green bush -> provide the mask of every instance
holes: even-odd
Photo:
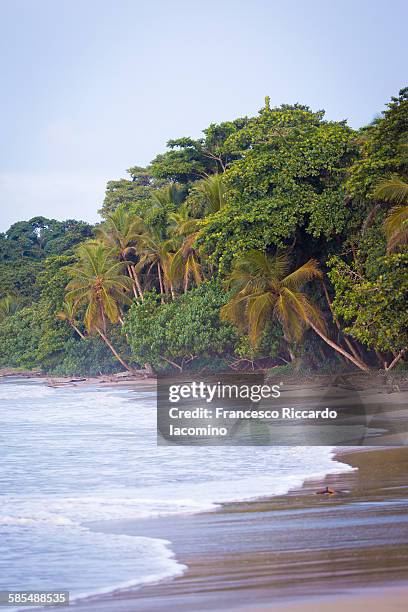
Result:
[[[141,365],[148,362],[154,367],[160,370],[176,367],[183,368],[187,363],[193,363],[198,357],[203,366],[211,363],[216,356],[224,359],[233,354],[237,338],[234,328],[228,323],[220,322],[219,310],[227,300],[227,294],[214,282],[206,283],[169,303],[161,304],[156,293],[147,294],[143,304],[134,304],[126,316],[123,330],[127,337],[132,353],[131,360]]]
[[[85,340],[72,339],[65,343],[61,361],[52,370],[52,374],[61,376],[68,375],[76,375],[93,376],[97,375],[117,372],[123,369],[114,357],[108,347],[98,338],[88,338]]]

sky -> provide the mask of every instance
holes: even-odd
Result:
[[[272,105],[300,102],[316,110],[325,108],[328,120],[346,120],[355,129],[369,122],[383,110],[389,98],[407,84],[407,35],[408,3],[404,0],[331,0],[301,0],[290,2],[271,0],[232,1],[126,0],[0,0],[0,211],[0,231],[4,231],[14,222],[40,215],[56,219],[77,218],[92,222],[98,221],[97,209],[101,206],[107,181],[125,177],[127,167],[145,164],[163,151],[169,139],[184,136],[198,137],[208,124],[256,114],[269,94]]]

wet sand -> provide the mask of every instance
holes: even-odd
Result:
[[[396,587],[385,587],[373,589],[368,588],[345,595],[340,595],[335,593],[328,597],[315,598],[309,601],[305,601],[297,602],[292,600],[283,604],[272,605],[267,607],[251,607],[247,609],[253,612],[344,612],[361,612],[365,611],[374,612],[406,612],[407,608],[408,594],[408,587],[394,586]],[[245,612],[245,608],[242,608],[242,612]]]
[[[249,502],[226,504],[219,511],[187,516],[94,524],[92,528],[102,531],[164,538],[171,541],[177,560],[189,567],[182,576],[135,590],[122,591],[81,602],[74,607],[77,611],[120,612],[157,612],[172,609],[179,611],[222,610],[303,610],[370,610],[382,611],[407,609],[408,577],[408,448],[389,448],[354,452],[341,451],[339,460],[349,463],[359,470],[338,475],[331,475],[321,482],[306,482],[302,489],[283,496]],[[316,491],[327,484],[340,492],[332,496],[316,495]]]

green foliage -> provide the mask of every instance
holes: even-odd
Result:
[[[58,362],[67,340],[72,337],[72,330],[56,320],[55,313],[62,306],[65,288],[68,278],[65,268],[73,260],[72,256],[54,256],[45,260],[44,269],[38,275],[35,287],[31,287],[32,293],[41,296],[31,305],[20,308],[14,313],[4,318],[0,325],[0,363],[5,366],[12,366],[30,368],[40,367],[48,371]]]
[[[265,328],[261,333],[258,346],[254,347],[251,343],[248,335],[242,333],[235,348],[235,353],[238,357],[252,361],[262,358],[270,358],[275,359],[281,354],[285,354],[287,350],[287,344],[284,338],[282,328],[277,321],[272,319],[265,324]]]
[[[335,313],[345,321],[347,325],[345,331],[365,345],[378,351],[389,351],[397,353],[408,348],[408,313],[407,309],[408,297],[408,253],[401,253],[379,258],[378,263],[378,276],[364,274],[352,264],[348,264],[336,257],[330,261],[331,270],[329,275],[335,290],[335,298],[333,305]]]
[[[136,206],[137,210],[136,214],[140,214],[140,211],[146,209],[146,203],[150,203],[151,195],[152,190],[162,187],[164,182],[153,177],[149,168],[144,168],[135,166],[127,170],[131,178],[127,179],[112,180],[107,183],[106,191],[104,201],[101,208],[98,212],[104,217],[109,213],[114,212],[118,207],[123,207],[127,210],[133,206]]]
[[[132,353],[132,360],[142,366],[147,361],[160,370],[171,366],[171,361],[181,367],[191,358],[199,356],[209,362],[215,357],[223,357],[233,353],[236,340],[236,335],[231,325],[221,322],[219,318],[219,310],[228,297],[216,283],[206,283],[171,302],[167,304],[161,304],[155,294],[146,295],[143,305],[133,304],[125,319],[124,331],[128,336],[128,340]]]
[[[29,220],[15,223],[5,233],[0,235],[0,261],[13,261],[25,258],[40,260],[52,255],[60,254],[93,235],[92,227],[85,222],[73,220],[59,221],[42,217],[36,217]]]
[[[21,304],[20,299],[12,295],[7,295],[0,299],[0,323],[5,320],[9,316],[15,314],[19,308]]]
[[[48,372],[60,359],[60,354],[71,334],[69,329],[55,322],[43,303],[38,303],[31,306],[22,308],[16,313],[6,318],[0,326],[0,365],[5,366],[20,367],[31,369],[40,366]]]
[[[92,337],[85,340],[78,340],[71,338],[64,344],[64,351],[58,364],[53,368],[52,373],[59,376],[72,375],[94,376],[117,372],[121,370],[120,365],[106,345],[101,339]]]
[[[169,141],[167,151],[155,157],[147,168],[135,166],[128,170],[129,178],[109,182],[101,212],[105,220],[95,228],[79,220],[60,221],[38,217],[13,224],[0,238],[0,364],[66,374],[96,374],[127,366],[130,348],[133,362],[163,368],[220,368],[262,359],[262,367],[295,358],[295,372],[333,366],[338,353],[364,370],[366,357],[372,365],[377,350],[380,364],[407,349],[407,269],[408,87],[390,102],[382,117],[357,133],[342,122],[324,121],[324,111],[314,112],[299,103],[270,109],[269,98],[257,116],[210,125],[199,139],[184,137]],[[331,286],[318,284],[307,297],[301,285],[325,271],[329,260]],[[269,256],[285,249],[296,271],[290,274],[282,257]],[[220,318],[220,313],[235,323],[235,327]]]
[[[226,122],[219,124],[212,124],[204,131],[204,138],[196,140],[186,137],[171,140],[166,144],[170,150],[163,154],[158,155],[151,163],[150,168],[153,176],[157,179],[162,179],[186,184],[219,172],[223,172],[230,163],[237,159],[237,155],[226,147],[227,139],[245,126],[247,122],[246,117],[230,122]]]
[[[245,127],[228,138],[225,146],[239,157],[226,171],[227,203],[222,209],[204,220],[201,242],[214,261],[219,262],[222,271],[236,255],[254,248],[263,250],[273,245],[283,245],[303,231],[315,238],[332,239],[345,231],[353,216],[345,201],[343,181],[348,166],[356,154],[352,131],[344,123],[324,122],[322,112],[314,113],[304,107],[283,107],[275,109],[264,108],[258,117],[251,119]]]
[[[378,119],[370,126],[361,130],[360,139],[362,146],[361,156],[353,165],[346,185],[348,193],[354,200],[369,201],[375,200],[375,191],[379,182],[389,177],[393,173],[402,174],[407,165],[408,159],[407,137],[408,129],[408,87],[401,90],[398,97],[393,97],[382,117]]]
[[[44,268],[44,261],[34,261],[27,258],[23,258],[20,260],[0,263],[0,297],[4,297],[11,294],[21,297],[23,301],[28,302],[39,297],[36,291],[35,285],[37,276]]]
[[[23,221],[13,224],[8,231],[0,235],[0,297],[10,294],[21,296],[27,304],[40,298],[40,289],[36,285],[36,279],[46,267],[46,259],[51,256],[57,256],[72,251],[74,246],[93,235],[93,229],[89,224],[79,221],[72,220],[62,221],[50,220],[43,217],[36,217],[28,221]]]
[[[300,341],[305,328],[312,322],[319,328],[323,328],[322,315],[302,290],[308,281],[322,276],[316,260],[310,260],[290,273],[290,261],[287,255],[267,255],[259,251],[251,250],[236,261],[235,265],[227,281],[228,286],[232,289],[231,299],[221,308],[221,317],[235,324],[239,329],[247,331],[252,348],[258,347],[263,332],[271,320],[276,319],[282,327],[285,337],[289,341]]]

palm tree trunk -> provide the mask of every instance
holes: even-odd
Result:
[[[128,274],[130,278],[133,282],[132,284],[132,288],[134,296],[136,299],[137,301],[139,298],[138,292],[137,290],[137,286],[135,282],[134,275],[133,277],[131,266],[129,265],[126,266]]]
[[[357,359],[352,355],[325,335],[313,322],[308,319],[307,322],[310,326],[315,332],[320,337],[332,348],[339,353],[345,357],[363,371],[368,372],[370,371],[369,367],[364,363],[358,359]]]
[[[138,275],[133,265],[129,264],[127,267],[129,276],[133,281],[133,292],[137,300],[139,297],[142,303],[144,301],[144,297],[143,292]]]
[[[328,291],[325,283],[323,279],[322,283],[327,303],[331,312],[334,321],[340,333],[341,331],[341,327],[336,315],[334,312],[333,308],[328,292]],[[345,334],[343,337],[344,341],[351,352],[356,359],[360,361],[360,357],[352,343]]]
[[[142,302],[144,301],[144,297],[143,292],[139,278],[138,274],[136,271],[134,266],[131,266],[132,274],[133,272],[133,277],[137,287],[138,292]]]
[[[159,283],[161,298],[161,302],[164,303],[164,290],[162,277],[161,268],[160,262],[158,260],[157,265],[158,275]]]
[[[124,360],[118,353],[115,349],[112,344],[104,333],[98,328],[96,328],[97,331],[103,340],[107,345],[110,349],[113,354],[116,358],[122,365],[124,368],[131,372],[132,372],[132,369]]]
[[[77,327],[75,324],[71,323],[71,325],[72,327],[81,338],[81,339],[85,339],[85,337],[82,333]]]

